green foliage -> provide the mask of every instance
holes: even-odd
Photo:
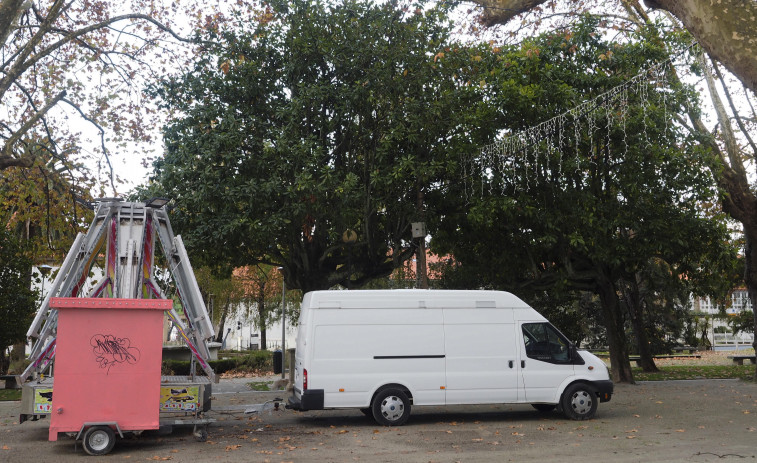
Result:
[[[215,374],[220,374],[232,371],[259,372],[264,371],[272,371],[273,367],[272,352],[264,350],[254,351],[246,355],[209,361],[210,366],[212,367]],[[163,361],[163,368],[164,374],[183,375],[189,375],[191,365],[190,361],[173,360],[167,359]],[[204,375],[204,371],[197,367],[197,374]]]
[[[271,1],[269,14],[250,29],[223,30],[207,33],[208,45],[193,68],[183,75],[162,82],[151,90],[174,115],[165,129],[166,156],[155,163],[155,182],[177,202],[171,220],[195,255],[206,263],[222,263],[235,267],[262,262],[284,267],[288,287],[305,291],[335,286],[358,287],[372,279],[387,276],[414,252],[409,224],[424,215],[420,198],[447,183],[461,153],[476,150],[480,140],[493,134],[487,120],[491,113],[479,90],[478,50],[451,43],[445,5],[378,3],[362,0],[334,2],[296,0],[292,2]],[[354,244],[344,243],[343,232],[353,229],[358,237]]]
[[[24,254],[24,249],[12,234],[0,226],[0,289],[0,341],[0,373],[5,374],[8,367],[6,360],[5,351],[8,346],[24,341],[26,332],[33,319],[35,309],[36,295],[30,288],[31,261]]]
[[[754,312],[751,310],[744,310],[733,315],[729,318],[729,322],[733,330],[734,335],[735,335],[741,332],[748,333],[754,333],[755,329],[755,321]]]

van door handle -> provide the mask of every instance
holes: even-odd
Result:
[[[509,367],[510,368],[512,369],[514,365],[514,363],[511,359],[508,363]]]
[[[525,368],[525,360],[521,360],[521,368]]]

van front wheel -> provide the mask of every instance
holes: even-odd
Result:
[[[399,426],[405,423],[409,418],[411,407],[409,399],[403,391],[398,389],[386,389],[378,393],[374,399],[372,406],[373,415],[375,420],[380,424],[386,426]]]
[[[562,396],[562,409],[567,418],[574,420],[585,420],[592,419],[596,412],[598,405],[598,399],[596,393],[592,387],[582,383],[576,383],[568,387],[564,392]]]

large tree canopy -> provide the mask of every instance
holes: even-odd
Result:
[[[229,30],[210,34],[201,60],[186,75],[164,81],[155,91],[174,116],[165,129],[166,155],[156,164],[155,177],[161,188],[176,201],[172,220],[196,255],[211,263],[224,262],[231,266],[265,263],[284,267],[288,286],[306,291],[340,284],[354,288],[374,278],[385,276],[413,254],[411,222],[424,218],[424,198],[453,167],[461,150],[476,150],[478,132],[492,131],[479,122],[475,51],[450,43],[445,7],[348,0],[340,3],[300,1],[275,1],[253,30]]]
[[[757,198],[748,172],[757,154],[757,145],[753,136],[755,124],[753,97],[756,89],[757,69],[754,50],[757,40],[755,22],[757,3],[737,0],[710,1],[706,0],[679,1],[673,0],[646,0],[646,5],[667,10],[691,32],[711,57],[701,55],[700,68],[705,79],[712,110],[716,116],[717,125],[708,129],[699,111],[688,111],[689,124],[683,119],[678,121],[687,126],[691,134],[699,138],[701,146],[715,154],[716,158],[709,166],[721,189],[721,201],[724,211],[742,224],[745,241],[744,252],[745,272],[744,279],[753,305],[757,305],[757,245]],[[477,3],[488,6],[487,13],[493,14],[491,23],[502,23],[526,11],[539,11],[545,2],[538,0],[507,0],[490,2],[483,0]],[[616,13],[625,11],[636,28],[646,28],[651,20],[638,0],[624,0],[620,2],[607,2],[599,6],[612,18]],[[745,88],[744,95],[736,95],[720,70],[719,60],[740,79]],[[572,5],[588,4],[581,0],[570,0]],[[757,326],[757,312],[754,312],[754,325]],[[554,6],[557,2],[549,2],[546,6]],[[757,349],[757,336],[753,345]]]
[[[648,7],[667,11],[676,17],[697,40],[702,47],[715,59],[723,63],[727,69],[734,73],[752,91],[757,93],[757,3],[753,1],[735,0],[643,0]],[[544,5],[553,5],[555,0],[472,0],[484,8],[483,22],[488,25],[507,23],[516,16]],[[638,0],[618,0],[621,2],[638,4]],[[570,0],[576,2],[582,0]]]

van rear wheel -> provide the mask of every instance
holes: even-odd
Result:
[[[596,412],[598,405],[598,400],[595,389],[583,383],[575,383],[570,386],[564,391],[561,401],[562,409],[567,418],[574,420],[585,420],[592,419]]]
[[[378,392],[372,404],[373,418],[380,424],[386,426],[399,426],[403,424],[408,420],[411,409],[409,398],[402,390],[391,388]]]

